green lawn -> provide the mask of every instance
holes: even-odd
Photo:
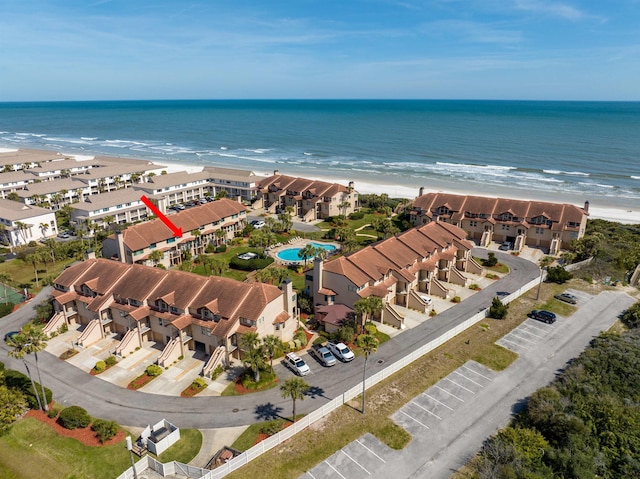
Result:
[[[167,463],[173,461],[184,463],[189,463],[200,451],[202,444],[202,433],[196,429],[180,429],[180,440],[168,449],[158,457],[158,460],[163,463]]]
[[[110,446],[98,447],[85,446],[77,440],[59,436],[51,427],[32,418],[25,418],[15,423],[10,432],[0,438],[0,477],[7,479],[112,479],[130,466],[130,458],[123,441]]]
[[[42,287],[42,279],[48,276],[55,277],[60,274],[65,267],[77,261],[75,258],[57,261],[55,265],[48,262],[47,269],[40,262],[38,265],[38,271],[39,287],[36,287],[35,275],[32,263],[26,263],[20,259],[16,259],[0,263],[0,275],[6,275],[12,280],[11,285],[26,284],[31,284],[29,292],[33,294],[38,292]]]

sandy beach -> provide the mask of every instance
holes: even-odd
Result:
[[[585,201],[589,201],[589,217],[627,224],[640,224],[640,205],[631,208],[619,207],[609,204],[606,199],[598,198],[589,198],[579,199],[568,195],[562,197],[556,196],[550,198],[533,190],[526,192],[514,189],[495,191],[491,188],[481,191],[469,187],[469,184],[460,184],[454,185],[441,182],[421,185],[406,185],[390,184],[383,181],[374,182],[369,179],[362,181],[355,178],[348,179],[314,175],[305,177],[311,179],[337,183],[347,185],[349,181],[354,181],[356,190],[362,194],[381,194],[386,193],[389,197],[413,199],[418,196],[420,187],[424,187],[424,193],[437,192],[477,196],[511,198],[524,200],[566,203],[583,206]],[[181,163],[172,163],[166,163],[168,172],[181,171],[194,172],[201,171],[204,167]],[[302,176],[296,173],[279,170],[281,174],[292,176]],[[254,171],[257,175],[267,177],[274,173]],[[244,169],[236,165],[235,168]]]

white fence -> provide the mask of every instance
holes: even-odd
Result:
[[[162,464],[149,458],[163,468],[162,472],[154,466],[143,464],[139,470],[138,466],[143,460],[136,463],[136,471],[142,471],[147,467],[152,468],[161,475],[179,473],[192,477],[203,479],[219,479],[247,464],[252,460],[267,452],[324,417],[362,393],[362,383],[360,383],[299,420],[294,424],[274,435],[267,438],[215,470],[204,470],[176,462]],[[364,388],[368,389],[402,369],[487,317],[488,309],[484,309],[441,336],[427,343],[407,356],[389,365],[377,373],[366,379]],[[512,293],[501,299],[503,303],[507,304],[538,285],[542,278],[536,278]],[[133,479],[133,474],[130,469],[116,479]],[[202,475],[188,475],[182,472],[190,469],[192,474],[197,470],[202,471]]]

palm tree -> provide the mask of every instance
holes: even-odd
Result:
[[[48,411],[48,403],[47,405],[45,390],[41,378],[38,357],[38,352],[44,350],[47,344],[46,336],[41,329],[32,324],[28,324],[23,329],[22,333],[26,339],[25,348],[26,354],[34,353],[36,368],[41,389],[44,411]]]
[[[39,287],[39,280],[38,276],[37,263],[39,259],[38,255],[34,253],[25,256],[25,261],[32,264],[33,265],[35,277],[36,287]]]
[[[41,222],[39,225],[39,227],[41,231],[43,236],[46,236],[46,233],[49,228],[49,224],[45,222]]]
[[[311,243],[307,243],[305,246],[298,251],[298,257],[304,260],[304,264],[305,268],[306,268],[308,260],[311,258],[315,257],[316,253],[316,248]]]
[[[337,205],[339,209],[340,210],[342,211],[342,215],[345,216],[346,216],[346,211],[351,205],[352,204],[348,201],[345,201]]]
[[[253,372],[254,376],[254,381],[257,383],[260,379],[260,370],[264,365],[264,350],[260,342],[259,336],[257,332],[246,332],[241,339],[241,343],[245,352],[244,361]]]
[[[26,238],[25,232],[28,228],[28,226],[25,222],[17,221],[16,220],[15,225],[18,230],[18,232],[22,235],[23,241],[25,244],[27,243]]]
[[[216,239],[216,245],[219,246],[222,241],[223,243],[224,238],[226,234],[224,230],[223,229],[219,229],[214,232],[214,235]]]
[[[543,281],[543,274],[545,270],[554,260],[554,258],[549,256],[545,256],[539,260],[540,271],[540,275],[539,282],[537,290],[536,300],[538,300],[540,296],[541,289],[541,285]]]
[[[229,194],[227,190],[223,189],[219,189],[221,190],[218,190],[215,196],[215,198],[216,200],[224,198],[227,198]]]
[[[379,343],[378,339],[371,335],[365,334],[361,334],[357,339],[357,344],[361,349],[365,356],[365,360],[363,370],[363,380],[362,403],[362,414],[365,414],[365,394],[366,390],[365,386],[366,374],[366,369],[369,355],[375,353],[377,350]]]
[[[149,254],[149,260],[153,261],[155,266],[163,259],[164,255],[162,251],[158,250],[155,250]]]
[[[293,403],[293,422],[296,422],[296,399],[304,400],[305,394],[310,388],[309,384],[305,382],[302,378],[296,377],[288,379],[282,384],[281,389],[281,396],[286,399],[287,398],[291,398]]]
[[[274,356],[278,354],[282,347],[282,341],[277,336],[273,335],[266,335],[262,340],[264,349],[270,361],[270,369],[273,374],[273,360]]]
[[[27,353],[26,348],[26,337],[21,333],[8,339],[7,340],[7,345],[12,349],[8,352],[9,356],[18,359],[22,359],[24,365],[31,383],[38,405],[39,410],[43,410],[40,394],[37,389],[34,381],[32,377],[25,357]]]
[[[359,327],[361,332],[366,322],[374,317],[383,310],[384,306],[382,298],[375,296],[370,296],[368,297],[359,299],[354,304],[354,311],[360,316],[361,320]]]

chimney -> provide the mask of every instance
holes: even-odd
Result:
[[[354,188],[354,183],[353,181],[349,181],[348,185],[348,189],[351,190],[355,189]]]
[[[424,187],[420,187],[419,190],[419,196],[418,194],[419,198],[421,196],[423,196],[424,192]]]
[[[88,249],[85,254],[85,259],[87,260],[92,259],[96,259],[96,255],[94,251],[92,249]]]
[[[310,292],[313,298],[313,304],[324,303],[324,297],[321,297],[318,292],[323,286],[323,271],[324,261],[319,257],[315,257],[313,265],[313,271],[312,275],[313,281]]]
[[[273,174],[274,176],[279,175],[279,170],[274,170]]]
[[[115,234],[115,238],[116,240],[119,259],[120,262],[126,263],[125,250],[125,249],[122,232],[120,230],[116,230]]]
[[[585,201],[584,205],[584,209],[587,214],[589,211],[589,201]]]
[[[297,298],[293,290],[293,286],[291,280],[287,278],[281,285],[282,290],[284,295],[284,307],[286,311],[292,319],[296,317],[295,313],[297,306]]]

